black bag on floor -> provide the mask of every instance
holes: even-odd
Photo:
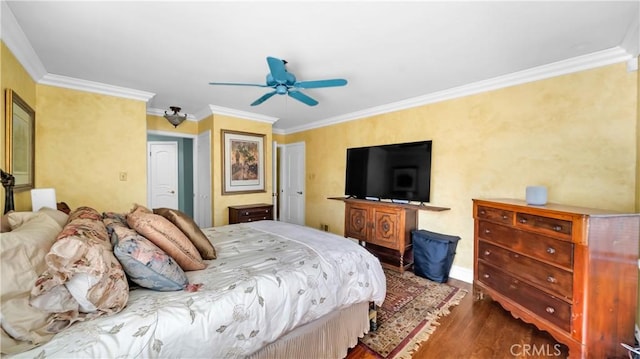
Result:
[[[414,273],[419,276],[441,283],[447,282],[454,258],[458,241],[462,238],[455,236],[437,233],[424,230],[412,230],[412,238],[414,250]]]

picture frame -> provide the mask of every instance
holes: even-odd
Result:
[[[222,184],[222,195],[226,195],[250,193],[266,192],[265,185],[265,135],[261,134],[227,130],[221,130],[222,146],[222,165],[223,169]]]
[[[16,192],[29,190],[34,188],[35,168],[35,111],[13,90],[7,89],[5,95],[5,164],[7,172],[14,176],[15,180],[14,190]]]

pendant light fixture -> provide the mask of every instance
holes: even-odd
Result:
[[[168,114],[166,110],[164,116],[170,123],[176,127],[186,120],[187,116],[187,114],[181,115],[179,113],[181,109],[180,107],[170,106],[170,110],[174,112],[172,114]]]

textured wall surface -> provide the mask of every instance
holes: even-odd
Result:
[[[38,85],[36,135],[36,184],[40,187],[52,187],[56,189],[57,200],[67,202],[72,209],[84,205],[93,207],[100,211],[129,211],[135,203],[146,204],[147,199],[146,154],[146,106],[145,102],[43,85]],[[119,172],[127,172],[127,181],[120,181]]]
[[[461,98],[284,136],[287,143],[302,141],[306,142],[307,192],[306,215],[307,225],[315,228],[326,222],[332,232],[342,234],[344,226],[344,204],[326,198],[343,195],[346,148],[351,147],[433,139],[431,204],[452,209],[444,212],[420,211],[419,228],[462,236],[457,248],[456,265],[471,269],[473,258],[472,198],[524,198],[526,185],[543,185],[548,187],[549,202],[553,202],[631,212],[635,211],[637,131],[637,72],[627,72],[623,63]]]

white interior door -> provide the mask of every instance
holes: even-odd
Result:
[[[275,221],[279,220],[279,206],[278,193],[279,189],[278,158],[278,151],[279,145],[278,147],[277,141],[273,141],[272,146],[272,193],[273,213],[273,217]]]
[[[305,146],[304,142],[282,145],[281,160],[281,172],[280,181],[281,185],[280,192],[280,215],[280,220],[305,226]]]
[[[153,141],[148,143],[148,150],[149,154],[148,167],[149,194],[148,203],[149,208],[160,208],[162,207],[175,209],[179,209],[178,178],[178,146],[177,142]]]
[[[212,223],[211,182],[211,146],[210,131],[206,131],[198,135],[196,147],[196,166],[197,170],[196,185],[196,193],[194,207],[194,219],[198,226],[202,228],[211,227]]]

